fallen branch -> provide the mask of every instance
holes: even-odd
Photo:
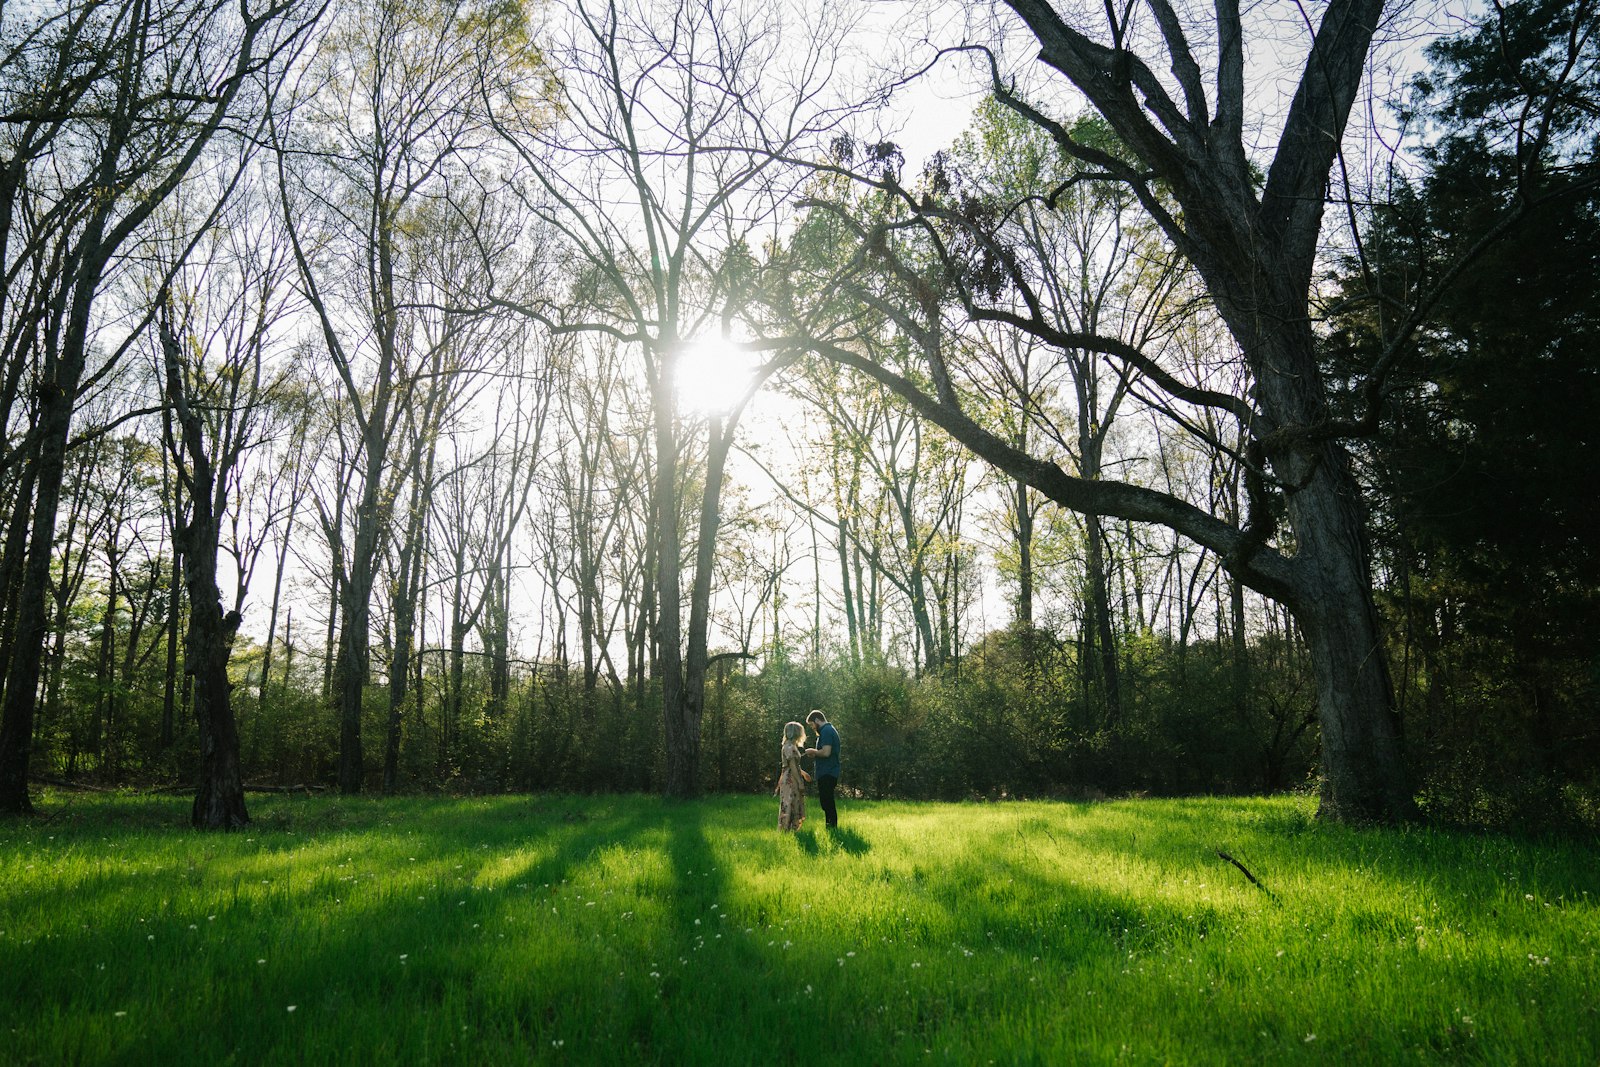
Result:
[[[69,790],[102,793],[112,793],[120,791],[114,788],[100,786],[42,775],[30,775],[30,779],[35,783]]]
[[[41,775],[30,775],[30,780],[37,784],[78,791],[101,793],[141,792],[151,795],[175,795],[192,794],[198,791],[198,785],[182,783],[151,787],[143,790],[132,790],[101,786]],[[260,784],[244,784],[243,789],[248,793],[285,794],[313,794],[325,791],[330,787],[324,785],[301,784],[285,785]]]
[[[1262,890],[1271,899],[1275,901],[1278,899],[1275,894],[1252,874],[1241,862],[1225,851],[1218,849],[1214,851],[1218,857],[1234,866],[1246,877],[1249,882]]]

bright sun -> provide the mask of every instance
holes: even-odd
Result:
[[[749,385],[754,372],[754,358],[749,350],[725,338],[713,337],[690,342],[681,350],[676,361],[675,384],[678,407],[682,410],[705,415],[727,414],[739,400]]]

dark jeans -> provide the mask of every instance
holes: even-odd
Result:
[[[816,779],[818,787],[819,801],[825,817],[826,827],[837,827],[838,822],[835,801],[835,790],[839,780],[837,776],[831,775],[818,775]]]

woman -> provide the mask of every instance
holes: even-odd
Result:
[[[802,780],[809,782],[812,778],[799,765],[805,741],[805,728],[798,722],[789,722],[784,728],[782,737],[780,774],[775,793],[780,798],[779,829],[785,831],[799,830],[805,814],[805,795]]]

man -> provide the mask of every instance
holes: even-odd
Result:
[[[815,759],[814,769],[819,795],[819,801],[824,813],[826,828],[837,828],[837,814],[835,804],[835,792],[841,772],[840,750],[840,739],[837,731],[821,710],[812,710],[807,718],[807,723],[817,735],[816,747],[806,749],[803,755]]]

